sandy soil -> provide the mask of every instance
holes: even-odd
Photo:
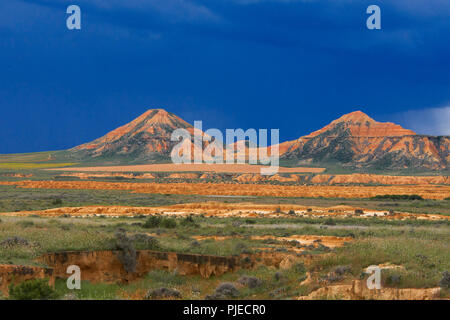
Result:
[[[450,186],[432,185],[390,186],[331,186],[317,185],[313,186],[297,185],[268,185],[246,184],[206,183],[140,183],[112,182],[84,181],[2,181],[0,185],[15,185],[22,188],[67,189],[91,190],[95,189],[104,190],[128,190],[135,193],[181,194],[244,196],[289,197],[314,197],[337,198],[369,198],[378,195],[396,194],[409,195],[417,194],[427,199],[444,199],[450,196]]]
[[[171,164],[154,164],[142,165],[120,166],[83,167],[69,168],[59,168],[49,169],[47,170],[62,171],[99,172],[182,172],[191,171],[208,172],[231,173],[260,173],[260,169],[268,166],[244,164],[182,164],[178,165],[170,163]],[[322,173],[326,168],[319,168],[297,167],[290,168],[284,167],[279,167],[279,173]]]
[[[250,239],[255,240],[275,240],[281,242],[287,241],[285,242],[295,241],[303,245],[309,245],[318,246],[318,242],[328,247],[333,248],[344,246],[346,242],[354,241],[354,239],[350,237],[323,236],[309,235],[294,235],[287,237],[279,237],[266,235],[264,236],[251,236]],[[193,236],[194,239],[200,241],[210,239],[217,241],[223,241],[227,239],[238,238],[230,236]]]

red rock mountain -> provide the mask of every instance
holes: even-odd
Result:
[[[449,150],[450,140],[448,136],[438,137],[418,135],[414,132],[392,123],[377,122],[361,111],[356,111],[345,115],[321,129],[299,139],[282,144],[285,151],[281,157],[289,159],[297,159],[301,162],[322,163],[339,163],[345,166],[357,168],[398,169],[411,168],[434,169],[446,169],[450,156]]]
[[[356,111],[351,113],[344,115],[321,129],[293,141],[284,142],[279,145],[279,149],[281,158],[293,160],[299,163],[334,164],[357,168],[398,169],[410,168],[433,169],[446,169],[450,158],[450,140],[448,136],[438,137],[418,135],[414,132],[392,123],[377,122],[361,111]],[[73,157],[83,159],[116,160],[129,163],[163,159],[167,160],[173,147],[177,142],[170,141],[171,132],[178,128],[185,128],[193,134],[194,127],[175,115],[162,109],[151,109],[146,112],[131,122],[108,133],[102,137],[69,150]]]
[[[328,125],[304,137],[305,138],[312,138],[331,130],[342,124],[344,127],[349,129],[352,137],[377,137],[396,136],[415,135],[416,133],[410,130],[403,128],[399,125],[387,122],[388,123],[377,122],[361,111],[355,111],[344,115],[338,119],[333,121]]]
[[[171,134],[176,128],[183,128],[188,130],[192,134],[194,130],[193,126],[177,116],[163,109],[151,109],[129,123],[122,126],[91,142],[81,145],[69,150],[80,157],[87,157],[113,158],[117,157],[131,160],[138,160],[157,159],[161,157],[168,157],[173,147],[176,143],[170,140]]]

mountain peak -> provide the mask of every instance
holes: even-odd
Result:
[[[351,135],[357,137],[374,137],[416,135],[416,133],[411,130],[405,129],[399,125],[388,122],[378,122],[373,119],[363,112],[358,110],[344,115],[328,124],[328,125],[304,137],[305,138],[313,138],[325,132],[333,130],[338,127],[341,127],[345,130],[349,130]]]
[[[350,113],[343,115],[338,119],[334,121],[338,122],[346,122],[363,123],[367,122],[372,123],[376,123],[376,121],[363,112],[358,110],[359,111],[354,111]]]
[[[149,109],[141,115],[146,115],[155,114],[168,116],[170,114],[165,109],[161,108],[157,108],[153,109]]]
[[[91,142],[73,148],[74,151],[87,151],[93,156],[97,156],[105,154],[125,154],[133,152],[140,154],[161,153],[165,153],[169,152],[172,143],[170,138],[172,133],[175,129],[182,128],[192,130],[192,126],[181,118],[163,109],[150,109],[145,112],[130,122],[122,126]]]

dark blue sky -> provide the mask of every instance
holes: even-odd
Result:
[[[0,2],[0,153],[26,152],[65,149],[94,139],[131,120],[150,108],[165,108],[188,121],[203,120],[205,128],[280,128],[281,140],[294,139],[319,128],[343,114],[360,109],[378,120],[394,121],[422,133],[450,135],[450,0],[353,1],[349,0],[136,0],[9,0]],[[71,4],[80,5],[82,12],[82,30],[70,32],[66,27],[66,7]],[[365,9],[372,4],[381,6],[382,30],[367,30]]]

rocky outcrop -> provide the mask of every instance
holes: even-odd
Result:
[[[174,173],[169,175],[168,174],[167,178],[172,179],[198,179],[200,175],[196,173]]]
[[[9,293],[9,287],[12,283],[17,284],[27,280],[38,279],[49,279],[49,285],[54,286],[54,277],[53,270],[49,268],[45,268],[32,266],[8,265],[0,265],[0,291],[3,295],[7,297]]]
[[[346,284],[322,287],[312,292],[307,296],[298,297],[299,300],[340,299],[343,300],[431,300],[439,298],[440,294],[440,288],[427,288],[423,289],[407,288],[388,288],[374,289],[372,290],[367,288],[365,281],[361,280],[355,280],[350,284]]]
[[[288,176],[284,176],[277,174],[275,174],[269,178],[269,181],[287,182],[297,182],[301,181],[301,179],[298,175],[292,174]]]
[[[356,174],[338,175],[318,175],[311,177],[310,182],[316,184],[369,184],[396,185],[418,185],[441,184],[450,184],[450,178],[447,176],[392,176],[386,175],[364,174]]]
[[[135,272],[127,272],[120,259],[120,251],[104,251],[76,251],[52,253],[45,254],[38,258],[38,262],[45,264],[52,268],[54,277],[59,278],[65,278],[69,276],[66,272],[69,265],[76,265],[80,267],[82,280],[88,280],[92,282],[130,282],[143,277],[152,270],[163,270],[171,272],[176,272],[181,275],[199,275],[204,278],[221,275],[230,272],[234,272],[241,268],[255,268],[261,265],[272,266],[278,268],[287,268],[301,259],[293,253],[262,251],[250,254],[243,254],[239,256],[219,256],[144,250],[137,250]]]
[[[233,180],[237,181],[241,183],[256,182],[266,181],[267,179],[267,177],[259,174],[253,174],[249,173],[247,174],[243,174],[233,178]]]
[[[239,259],[236,257],[227,257],[207,255],[189,254],[170,252],[162,252],[146,250],[138,250],[136,258],[136,267],[135,272],[131,273],[126,271],[119,257],[119,251],[92,251],[70,252],[50,253],[42,256],[37,260],[53,268],[55,277],[62,278],[68,278],[66,271],[68,266],[72,265],[76,265],[80,267],[82,280],[88,280],[94,282],[114,282],[118,281],[123,282],[133,281],[142,277],[152,270],[164,270],[172,272],[175,271],[182,275],[193,275],[198,274],[205,278],[237,270],[239,266]]]
[[[131,173],[89,173],[75,172],[71,172],[69,173],[65,173],[58,176],[61,177],[76,177],[83,180],[87,180],[95,178],[113,178],[134,179],[155,179],[154,175],[150,173],[139,174],[139,175]]]

